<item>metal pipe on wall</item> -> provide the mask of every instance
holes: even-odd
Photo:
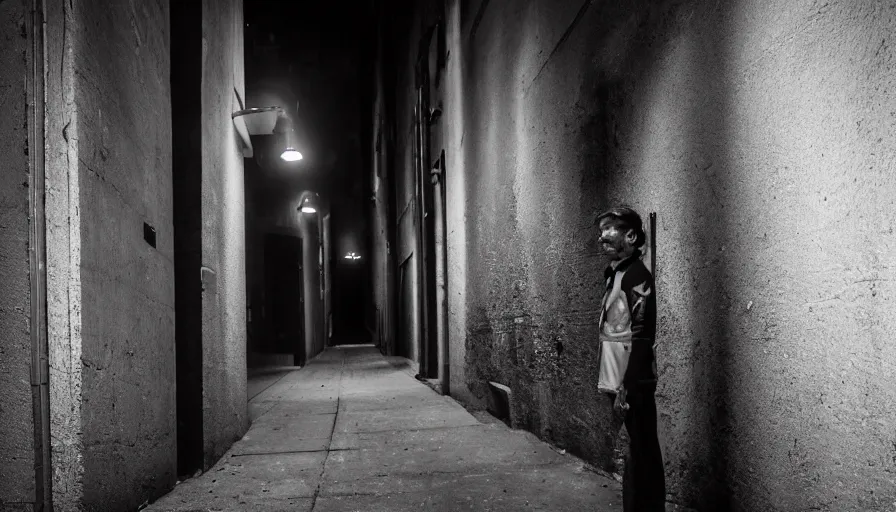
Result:
[[[433,195],[435,227],[434,231],[435,259],[436,315],[436,336],[439,366],[439,374],[440,390],[443,395],[450,395],[450,374],[449,351],[447,336],[447,275],[446,271],[447,261],[446,233],[443,177],[445,164],[444,157],[441,157],[436,168],[432,170],[431,175],[434,191]]]
[[[26,58],[29,69],[27,88],[28,120],[30,233],[29,248],[31,323],[31,378],[35,463],[35,497],[34,510],[52,511],[52,483],[49,385],[49,363],[47,329],[46,236],[45,206],[44,197],[46,183],[45,166],[45,60],[44,5],[42,0],[31,0],[30,5],[31,21],[27,25],[28,48]]]
[[[428,257],[428,251],[426,239],[426,173],[429,168],[429,142],[426,90],[428,86],[424,76],[425,70],[424,66],[418,66],[418,72],[420,73],[417,91],[417,104],[415,120],[417,137],[418,154],[416,179],[417,185],[417,213],[416,217],[417,225],[416,233],[418,250],[416,260],[418,272],[418,284],[419,294],[417,302],[421,320],[418,325],[419,341],[417,358],[419,365],[419,373],[425,377],[430,376],[432,369],[428,367],[430,322],[428,300],[430,292],[426,273]]]

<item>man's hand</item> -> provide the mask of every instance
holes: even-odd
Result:
[[[623,413],[629,409],[629,405],[626,401],[626,389],[622,386],[616,395],[616,398],[614,404],[614,409],[618,411]]]

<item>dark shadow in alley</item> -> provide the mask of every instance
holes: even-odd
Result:
[[[202,26],[202,3],[175,2],[171,6],[171,70],[173,216],[174,220],[175,317],[177,431],[178,476],[187,476],[203,468],[203,360],[202,339],[203,283],[197,276],[202,266],[202,90],[202,32],[197,28]]]

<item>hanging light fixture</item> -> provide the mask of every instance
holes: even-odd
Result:
[[[243,143],[243,154],[245,158],[253,158],[255,153],[252,142],[251,136],[264,135],[269,135],[275,132],[280,117],[285,115],[284,110],[278,106],[271,106],[267,107],[243,109],[232,113],[232,120]]]
[[[296,132],[292,122],[285,112],[281,112],[278,116],[276,125],[273,130],[274,134],[282,136],[282,151],[280,155],[281,159],[288,162],[295,162],[303,159],[303,155],[298,149],[299,144]]]
[[[233,113],[232,118],[243,144],[243,153],[245,158],[252,158],[254,154],[251,136],[273,134],[278,140],[276,149],[279,153],[279,157],[285,162],[295,162],[303,159],[303,155],[299,150],[300,145],[293,121],[282,107],[276,106],[245,109]]]

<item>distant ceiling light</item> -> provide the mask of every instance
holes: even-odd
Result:
[[[301,200],[301,203],[299,209],[302,213],[312,214],[317,213],[318,209],[317,194],[310,193]]]
[[[360,259],[362,257],[354,252],[350,252],[344,256],[345,259],[354,260]]]

